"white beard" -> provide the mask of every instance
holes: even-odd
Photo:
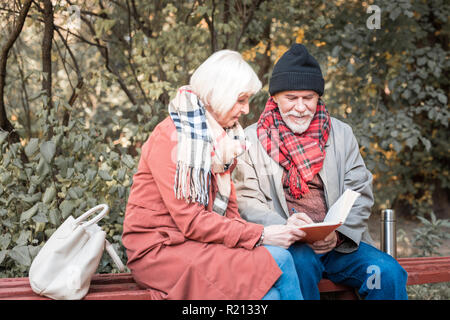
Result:
[[[295,133],[300,134],[306,131],[308,128],[313,118],[314,114],[308,110],[307,110],[302,114],[299,113],[293,110],[290,111],[286,113],[283,113],[280,109],[280,113],[281,115],[283,120],[289,128],[290,129]],[[296,121],[292,121],[289,117],[289,115],[293,115],[294,116],[299,117]],[[300,117],[303,117],[306,116],[308,117],[304,119],[300,119]]]

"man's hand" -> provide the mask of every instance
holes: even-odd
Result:
[[[278,246],[286,249],[290,247],[290,245],[297,241],[301,240],[306,234],[302,231],[296,226],[290,225],[271,225],[264,228],[264,235],[263,244]]]
[[[305,213],[303,212],[299,212],[301,213],[296,213],[291,215],[288,219],[286,223],[286,225],[291,225],[295,226],[300,227],[306,224],[314,223],[312,219]]]
[[[317,241],[309,245],[314,251],[317,254],[323,254],[328,252],[335,248],[337,243],[338,238],[337,237],[337,233],[334,231],[322,240]]]

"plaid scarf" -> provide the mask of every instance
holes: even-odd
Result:
[[[290,130],[283,120],[278,107],[271,96],[266,104],[265,109],[261,115],[257,125],[257,134],[260,141],[268,154],[287,171],[284,176],[283,187],[289,187],[289,193],[298,200],[309,191],[307,183],[313,179],[314,175],[318,173],[322,167],[325,156],[325,151],[324,147],[327,141],[331,124],[329,115],[323,102],[319,100],[316,112],[307,130],[301,134],[297,134]]]
[[[176,127],[178,140],[177,163],[175,178],[174,191],[177,199],[183,198],[188,202],[197,202],[206,206],[209,202],[208,195],[211,178],[211,173],[215,173],[218,189],[213,205],[213,211],[224,216],[226,211],[231,190],[231,181],[230,168],[236,158],[246,150],[245,134],[241,126],[237,123],[225,131],[205,108],[202,102],[189,86],[184,86],[178,89],[176,97],[169,103],[169,113]]]

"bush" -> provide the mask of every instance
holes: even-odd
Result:
[[[450,300],[450,286],[448,282],[444,283],[437,283],[417,285],[408,286],[407,289],[408,295],[408,299],[413,300]]]
[[[447,219],[437,219],[434,213],[432,211],[430,214],[430,220],[427,220],[426,218],[418,216],[417,218],[423,223],[422,227],[414,229],[415,237],[413,241],[413,245],[420,251],[420,256],[431,256],[438,253],[437,249],[442,245],[443,240],[450,239],[450,236],[448,232],[448,228],[450,228],[450,221]]]
[[[135,159],[107,137],[107,128],[86,127],[84,118],[72,118],[66,126],[59,123],[57,112],[42,110],[37,113],[37,126],[42,129],[39,137],[9,145],[6,141],[7,132],[0,132],[0,277],[12,277],[27,276],[31,262],[45,242],[65,219],[70,215],[77,217],[95,205],[105,203],[111,207],[110,213],[99,224],[107,234],[107,238],[114,246],[122,261],[126,262],[126,254],[121,242],[122,228],[125,210],[133,175],[135,171]],[[115,265],[105,252],[98,268],[98,273],[117,272]],[[20,155],[22,149],[29,161],[23,161]],[[49,132],[53,133],[48,140]]]

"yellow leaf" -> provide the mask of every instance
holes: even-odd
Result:
[[[314,43],[314,44],[316,47],[320,47],[326,45],[326,42],[320,42],[319,40],[315,40]]]
[[[288,49],[289,48],[283,45],[281,45],[277,47],[272,48],[274,53],[276,58],[275,59],[275,63],[273,64],[276,64],[279,59]]]
[[[374,98],[376,96],[377,92],[377,90],[372,86],[368,89],[368,93],[370,97]]]
[[[302,42],[304,38],[304,30],[301,28],[300,28],[297,33],[296,42],[297,43],[302,43]]]
[[[253,61],[256,56],[256,52],[255,47],[252,48],[247,50],[242,53],[242,57],[247,61]]]
[[[261,41],[255,46],[247,50],[242,53],[243,58],[248,61],[252,61],[256,58],[256,54],[259,53],[264,55],[267,47],[268,46]]]

